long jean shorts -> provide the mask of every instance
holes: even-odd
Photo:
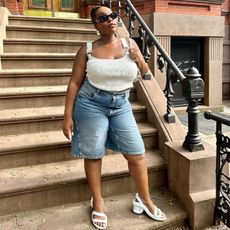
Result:
[[[72,140],[71,147],[72,155],[77,158],[94,159],[101,159],[105,154],[105,149],[107,148],[125,154],[143,154],[145,151],[144,144],[135,120],[130,103],[128,99],[129,95],[129,90],[118,92],[112,92],[101,90],[91,85],[87,78],[80,89],[75,102],[73,114],[74,122],[74,134]]]

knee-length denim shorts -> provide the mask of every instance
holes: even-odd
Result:
[[[87,78],[80,89],[75,102],[73,114],[74,122],[74,134],[72,138],[71,149],[73,156],[78,158],[93,159],[101,159],[105,154],[105,149],[107,148],[125,154],[143,154],[145,150],[143,141],[136,123],[128,97],[129,97],[129,90],[121,92],[112,92],[101,90],[91,85]]]

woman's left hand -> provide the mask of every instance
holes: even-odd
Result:
[[[142,53],[140,58],[140,53],[138,49],[134,47],[129,49],[129,54],[130,58],[134,60],[134,61],[138,63],[138,61],[140,61],[142,57]]]
[[[134,40],[133,39],[129,39],[129,44],[130,46],[129,51],[129,55],[132,60],[134,60],[138,67],[140,71],[142,77],[143,76],[149,71],[149,69],[148,64],[146,63],[140,50],[138,46]]]

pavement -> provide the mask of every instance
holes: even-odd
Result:
[[[212,120],[209,120],[204,117],[204,113],[206,110],[210,110],[226,118],[230,119],[230,100],[224,100],[223,102],[223,106],[212,108],[205,106],[199,106],[200,113],[198,115],[198,121],[199,133],[202,140],[209,143],[213,145],[215,145],[216,141],[216,135],[215,137],[216,127],[216,122]],[[176,112],[179,119],[186,130],[187,130],[188,122],[188,117],[186,111],[185,113],[186,108],[174,108],[175,112]],[[222,125],[222,130],[224,135],[230,137],[230,126]]]

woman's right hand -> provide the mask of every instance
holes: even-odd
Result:
[[[64,135],[67,136],[65,137],[71,141],[72,139],[74,127],[74,123],[72,117],[70,118],[64,118],[63,127],[62,127]]]

